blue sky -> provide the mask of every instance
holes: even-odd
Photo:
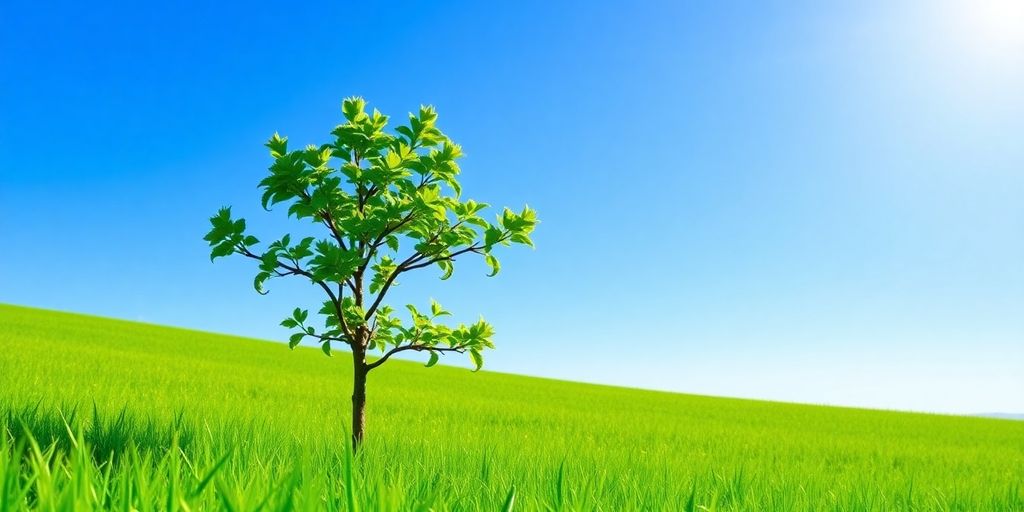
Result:
[[[203,240],[209,215],[228,203],[267,239],[291,229],[282,212],[263,213],[255,186],[269,163],[262,142],[276,130],[299,144],[324,142],[340,116],[340,99],[357,94],[399,119],[423,102],[438,106],[441,128],[465,147],[464,194],[496,206],[533,205],[540,213],[536,250],[507,250],[500,277],[487,280],[483,264],[463,263],[453,280],[441,283],[430,273],[405,281],[394,298],[398,304],[436,298],[465,321],[483,313],[497,328],[499,349],[488,356],[488,369],[694,393],[942,412],[1024,411],[1024,94],[1024,11],[1011,0],[949,2],[576,3],[552,6],[548,2],[389,4],[326,2],[301,8],[226,2],[133,4],[7,3],[0,22],[0,269],[0,301],[274,339],[286,338],[277,323],[294,305],[311,305],[319,298],[310,286],[277,282],[265,298],[249,287],[255,269],[244,260],[210,262]]]

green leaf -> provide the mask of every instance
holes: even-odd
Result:
[[[261,272],[256,275],[254,280],[253,285],[258,294],[264,295],[267,293],[264,288],[264,284],[272,275],[268,272]]]
[[[232,223],[230,217],[230,207],[221,207],[216,215],[212,216],[209,220],[211,224],[211,230],[204,236],[204,240],[208,241],[211,246],[216,245],[225,240],[232,232]]]
[[[414,318],[423,316],[414,305],[410,304],[407,304],[406,307],[409,311],[411,316]]]
[[[344,100],[342,106],[342,110],[344,115],[348,121],[355,122],[360,119],[360,114],[364,114],[365,105],[366,103],[364,99],[359,97],[351,97]]]
[[[491,254],[487,254],[485,257],[486,263],[491,267],[491,272],[487,277],[492,277],[498,274],[500,270],[500,263],[496,257]]]
[[[439,316],[450,315],[450,313],[444,310],[442,306],[435,300],[431,298],[431,303],[432,315],[435,317]]]
[[[471,358],[476,368],[472,371],[478,371],[482,368],[483,364],[483,358],[480,352],[476,349],[471,349],[469,352]]]
[[[465,217],[464,222],[468,224],[477,226],[486,229],[491,226],[487,221],[478,216],[474,215],[469,216]]]
[[[397,237],[393,236],[388,236],[385,240],[388,247],[392,250],[396,252],[399,250],[399,241]]]
[[[454,267],[453,263],[449,260],[440,260],[436,263],[443,271],[441,278],[442,280],[446,280],[453,275]]]
[[[324,355],[331,356],[331,352],[330,341],[328,340],[324,340],[321,346],[321,350],[326,354]]]
[[[304,333],[300,332],[294,334],[290,336],[289,343],[289,348],[294,349],[301,341],[305,335]]]
[[[537,218],[536,210],[532,209],[527,204],[522,211],[519,216],[522,221],[531,229],[539,222]]]
[[[281,322],[280,325],[286,328],[294,328],[298,326],[298,324],[294,319],[290,318],[287,318]]]
[[[431,367],[438,363],[439,358],[438,353],[434,351],[430,351],[429,359],[428,361],[425,365],[425,367]]]
[[[513,227],[517,221],[518,218],[512,210],[506,207],[503,211],[500,220],[501,224],[505,229],[509,230],[513,230]]]
[[[365,324],[365,311],[362,307],[357,305],[351,297],[345,297],[342,302],[342,312],[345,317],[346,323],[352,328]]]
[[[275,158],[282,158],[287,152],[287,137],[282,138],[276,131],[264,146],[269,148],[271,152],[271,156]]]
[[[315,243],[316,254],[309,262],[309,268],[315,280],[335,282],[341,282],[349,278],[363,261],[360,252],[354,248],[343,249],[328,240],[322,240]]]
[[[277,248],[272,248],[261,256],[261,262],[259,266],[260,269],[268,273],[274,272],[278,265]]]
[[[235,249],[234,244],[230,241],[225,241],[214,247],[211,253],[211,261],[215,260],[216,258],[230,255],[234,253]]]
[[[498,242],[501,238],[503,234],[502,230],[495,226],[491,225],[485,230],[485,245],[491,246]]]
[[[406,126],[399,126],[395,128],[396,132],[397,132],[404,136],[411,142],[415,139],[415,136],[410,128]]]
[[[530,247],[535,248],[534,244],[528,235],[520,233],[515,233],[510,238],[512,242],[519,243]]]

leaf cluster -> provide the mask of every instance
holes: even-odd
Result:
[[[316,338],[329,355],[332,341],[347,344],[356,352],[379,348],[384,354],[379,363],[394,353],[406,350],[429,351],[432,365],[443,351],[467,352],[478,368],[482,363],[481,350],[492,347],[493,328],[482,320],[468,326],[449,327],[435,321],[440,315],[434,306],[431,315],[421,314],[414,306],[407,306],[408,317],[399,317],[382,301],[404,272],[436,266],[442,280],[453,276],[457,257],[483,257],[493,277],[502,268],[494,249],[515,244],[533,246],[530,236],[538,221],[535,211],[527,206],[517,212],[506,208],[491,221],[481,214],[489,205],[463,198],[459,177],[462,148],[436,127],[437,112],[428,105],[409,115],[406,123],[389,130],[389,117],[375,110],[368,112],[363,98],[348,98],[341,104],[345,122],[332,130],[329,142],[290,150],[288,139],[275,133],[266,144],[273,160],[267,175],[259,182],[264,209],[286,204],[288,216],[323,227],[323,237],[309,237],[293,242],[288,234],[259,250],[259,240],[246,233],[245,219],[233,219],[229,208],[222,208],[211,220],[211,229],[204,239],[211,245],[211,260],[236,253],[259,261],[259,269],[253,284],[258,293],[265,293],[269,279],[291,275],[303,277],[321,288],[328,297],[320,310],[322,331],[310,326],[305,311],[298,309],[281,325],[297,330],[290,340],[293,347],[306,336]]]

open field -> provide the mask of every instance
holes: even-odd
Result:
[[[367,442],[355,461],[346,449],[351,365],[343,352],[328,359],[316,349],[289,350],[284,345],[192,331],[0,305],[0,511],[25,507],[81,510],[95,507],[266,510],[312,509],[359,510],[501,510],[512,496],[515,510],[1000,510],[1024,510],[1024,422],[811,406],[663,393],[556,381],[401,362],[385,365],[370,375]],[[26,441],[31,430],[39,447]]]

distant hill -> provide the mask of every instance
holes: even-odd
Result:
[[[979,413],[972,416],[988,418],[1001,419],[1024,421],[1024,413]]]
[[[1020,479],[1024,450],[1024,422],[961,416],[907,413],[699,396],[584,384],[401,361],[391,362],[370,374],[367,442],[356,460],[347,457],[352,365],[350,354],[337,349],[329,359],[316,348],[300,347],[291,352],[284,344],[95,317],[0,305],[0,510],[178,509],[183,510],[452,510],[759,511],[909,510],[918,511],[1024,511],[1024,489]],[[26,441],[26,429],[43,445],[32,457],[12,456]],[[628,339],[615,350],[647,351],[643,339]],[[84,431],[81,439],[68,444],[68,430]],[[87,448],[67,454],[70,445]]]

